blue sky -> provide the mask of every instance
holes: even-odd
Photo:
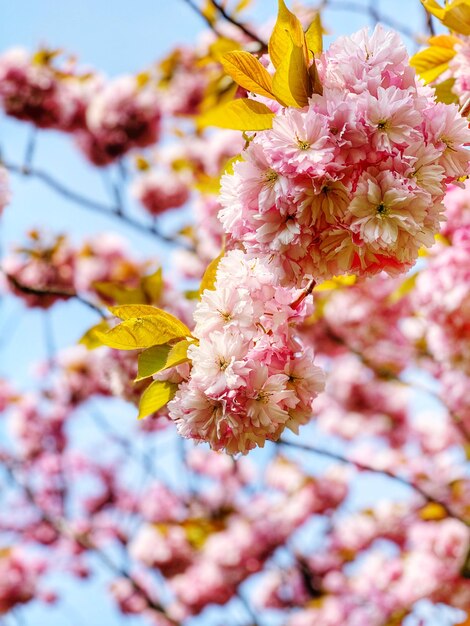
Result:
[[[194,44],[204,24],[182,0],[116,0],[109,2],[90,0],[67,2],[56,0],[3,0],[0,20],[0,51],[18,45],[33,49],[42,44],[74,53],[82,63],[97,68],[110,76],[140,71],[162,56],[178,43]],[[0,242],[4,250],[22,241],[25,231],[32,227],[45,227],[54,232],[67,231],[76,242],[88,235],[111,229],[127,236],[134,254],[161,258],[162,252],[153,240],[129,231],[116,222],[88,213],[63,199],[37,181],[12,178],[13,200],[3,215],[0,225]],[[5,298],[0,304],[0,376],[8,374],[24,388],[31,384],[30,363],[45,357],[44,314],[37,310],[24,315],[19,303]],[[51,610],[35,602],[21,610],[22,623],[33,625],[46,623],[50,626],[100,625],[112,626],[122,621],[102,589],[107,577],[103,573],[97,581],[80,585],[64,585],[71,590],[67,602]],[[96,170],[88,166],[67,137],[53,132],[42,132],[38,139],[35,162],[72,188],[103,202],[109,201],[102,177]],[[50,313],[56,347],[64,347],[73,344],[87,327],[95,322],[94,314],[75,303],[59,303]],[[4,155],[17,164],[22,162],[30,131],[29,126],[0,117],[0,146]],[[417,0],[381,0],[380,9],[391,17],[419,30],[424,23],[424,15]],[[326,15],[325,24],[331,36],[355,31],[369,22],[365,15],[331,11]],[[274,16],[277,3],[273,0],[254,1],[253,16],[260,22]],[[382,485],[362,481],[357,488],[363,501],[374,501]],[[131,626],[142,622],[138,619],[129,618],[123,621]],[[144,217],[137,207],[132,207],[138,217]],[[203,619],[197,622],[202,625],[210,623]],[[397,487],[396,496],[404,493]],[[358,4],[365,6],[367,2],[359,0]]]

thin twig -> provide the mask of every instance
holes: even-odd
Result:
[[[37,503],[35,495],[31,488],[18,477],[16,470],[15,464],[12,459],[8,460],[3,456],[2,461],[9,477],[17,486],[21,488],[29,501],[37,510],[45,522],[49,523],[59,534],[76,542],[83,548],[92,551],[101,562],[111,571],[116,575],[127,579],[132,585],[135,590],[143,595],[150,608],[161,614],[174,626],[179,626],[178,622],[169,617],[163,606],[151,598],[145,588],[128,572],[113,562],[111,558],[96,545],[88,535],[74,533],[68,526],[67,521],[51,515],[46,511]]]
[[[353,2],[339,0],[334,2],[329,2],[327,6],[328,9],[342,11],[360,13],[371,16],[370,7]],[[412,30],[390,18],[380,15],[378,19],[381,23],[401,33],[405,36],[413,40],[416,40],[416,35]]]
[[[51,288],[44,289],[28,286],[22,283],[14,276],[6,272],[0,267],[0,272],[2,272],[10,283],[18,290],[26,294],[35,295],[39,297],[43,296],[44,297],[53,296],[68,299],[75,299],[95,312],[103,319],[107,317],[100,307],[73,291],[63,290]]]
[[[267,43],[258,37],[255,33],[231,16],[220,3],[216,0],[211,0],[212,5],[217,9],[224,19],[236,27],[249,37],[254,41],[255,41],[265,50],[268,48]]]
[[[437,499],[415,483],[395,474],[389,470],[371,467],[353,459],[350,459],[339,454],[317,447],[281,439],[278,444],[299,449],[306,451],[332,459],[344,464],[351,465],[355,467],[359,470],[373,473],[388,477],[412,489],[424,498],[427,502],[439,504],[448,516],[453,518],[470,527],[470,522],[462,518],[457,514],[453,512],[447,504]]]
[[[196,14],[200,16],[209,27],[214,33],[218,38],[224,37],[218,30],[216,26],[210,18],[198,7],[196,3],[191,0],[183,0]]]
[[[55,191],[67,199],[84,208],[93,211],[111,218],[116,218],[123,222],[135,230],[150,236],[155,237],[169,244],[175,245],[175,243],[187,247],[189,246],[181,240],[176,241],[173,237],[165,235],[158,230],[155,226],[148,226],[136,220],[121,212],[119,207],[113,206],[111,207],[96,201],[70,189],[63,184],[48,173],[39,169],[19,166],[2,160],[1,164],[8,170],[13,173],[28,177],[32,177],[40,180]]]

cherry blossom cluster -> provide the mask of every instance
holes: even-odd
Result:
[[[455,46],[456,53],[449,63],[449,70],[447,73],[450,77],[455,79],[451,90],[458,96],[460,104],[464,107],[468,102],[470,95],[470,47],[468,37],[464,37],[460,36]]]
[[[193,366],[189,380],[181,385],[175,398],[169,405],[169,414],[182,435],[200,441],[208,441],[215,450],[226,449],[228,453],[246,452],[258,445],[263,446],[266,440],[277,440],[286,427],[295,432],[311,418],[312,402],[323,386],[323,373],[313,362],[313,351],[301,343],[295,332],[295,325],[303,320],[311,309],[306,293],[280,285],[277,267],[259,259],[249,259],[242,251],[231,251],[219,262],[214,290],[205,290],[194,314],[195,324],[194,335],[198,341],[187,350]]]
[[[111,163],[133,148],[142,148],[155,143],[159,138],[161,114],[157,89],[150,81],[133,76],[124,76],[108,81],[92,72],[79,72],[71,60],[58,65],[56,51],[41,50],[32,55],[22,48],[14,48],[0,55],[0,102],[6,114],[31,123],[40,128],[55,129],[73,134],[79,147],[94,165],[103,166]]]
[[[435,103],[433,90],[421,84],[408,64],[408,55],[398,35],[378,26],[370,36],[365,29],[349,37],[341,37],[316,61],[324,95],[312,95],[308,106],[301,109],[276,107],[272,130],[257,133],[230,174],[223,176],[220,215],[225,231],[242,243],[250,256],[275,257],[282,267],[287,281],[299,285],[307,275],[319,279],[347,273],[370,275],[383,270],[392,275],[403,272],[415,263],[420,247],[432,245],[442,219],[445,184],[456,181],[468,172],[468,153],[465,147],[470,140],[467,122],[460,116],[457,106]]]
[[[427,347],[436,362],[447,368],[460,369],[470,376],[470,343],[469,339],[470,319],[470,209],[469,194],[470,188],[467,182],[464,189],[454,187],[450,189],[446,197],[447,216],[448,220],[442,234],[449,240],[439,245],[439,251],[430,257],[427,267],[419,275],[416,282],[416,289],[413,294],[413,300],[417,315],[425,321],[425,336]]]

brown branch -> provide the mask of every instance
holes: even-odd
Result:
[[[111,207],[89,198],[69,188],[48,173],[42,170],[25,166],[19,166],[15,164],[3,161],[0,161],[1,165],[11,172],[22,176],[36,178],[65,198],[84,208],[106,216],[111,218],[118,219],[135,230],[152,237],[173,245],[176,243],[185,247],[190,247],[181,240],[176,241],[173,237],[162,234],[155,225],[149,226],[139,221],[133,219],[122,211],[122,207],[118,206]]]
[[[222,38],[223,36],[218,30],[216,26],[210,18],[206,15],[204,13],[196,3],[191,0],[182,0],[203,20],[214,33],[217,37]]]
[[[211,0],[212,4],[222,16],[224,19],[236,27],[240,30],[250,38],[259,44],[263,50],[267,50],[268,47],[266,42],[259,38],[255,33],[231,16],[220,3],[216,0]]]
[[[150,597],[148,593],[130,573],[113,562],[106,553],[101,550],[91,539],[88,535],[75,533],[69,528],[65,519],[55,517],[50,514],[41,507],[36,500],[33,490],[22,480],[17,475],[16,466],[20,464],[2,455],[1,461],[3,464],[9,477],[24,493],[29,502],[34,506],[44,521],[51,525],[59,534],[78,543],[82,548],[92,551],[105,566],[116,575],[127,579],[135,590],[143,596],[151,609],[161,614],[174,626],[179,626],[179,623],[168,616],[164,607],[159,603]]]
[[[381,369],[376,366],[363,354],[348,344],[343,338],[338,335],[328,325],[328,338],[347,349],[351,353],[358,357],[361,362],[368,368],[380,379],[387,381],[393,381],[403,385],[410,386],[425,392],[431,396],[445,408],[464,441],[470,444],[470,433],[460,416],[449,408],[441,396],[430,389],[420,387],[415,384],[410,385],[394,374],[391,370],[385,369]]]
[[[290,441],[281,439],[278,444],[303,450],[335,460],[341,463],[353,466],[358,470],[378,474],[394,480],[412,489],[424,498],[428,503],[435,503],[442,507],[448,516],[457,520],[465,525],[470,527],[470,521],[467,521],[454,512],[445,502],[437,499],[415,483],[408,480],[388,470],[371,467],[360,462],[330,451],[305,444]]]
[[[380,15],[373,8],[371,11],[371,5],[367,6],[347,1],[337,0],[339,1],[329,1],[326,7],[331,10],[343,11],[347,12],[360,13],[371,16],[375,20],[379,21],[383,24],[399,32],[405,36],[413,40],[416,40],[416,35],[412,30],[390,18]]]
[[[15,277],[4,270],[0,267],[0,272],[2,272],[8,281],[18,290],[26,294],[45,297],[51,296],[60,297],[66,299],[75,299],[95,312],[103,319],[107,317],[100,307],[91,302],[74,291],[63,290],[51,288],[46,289],[31,287],[22,283]]]

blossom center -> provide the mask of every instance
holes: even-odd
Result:
[[[302,140],[297,136],[296,135],[297,143],[297,144],[301,151],[302,150],[308,150],[311,146],[312,145],[308,142],[304,140]]]
[[[377,216],[382,217],[383,217],[389,214],[387,213],[389,212],[387,207],[382,201],[376,208],[376,210]]]

